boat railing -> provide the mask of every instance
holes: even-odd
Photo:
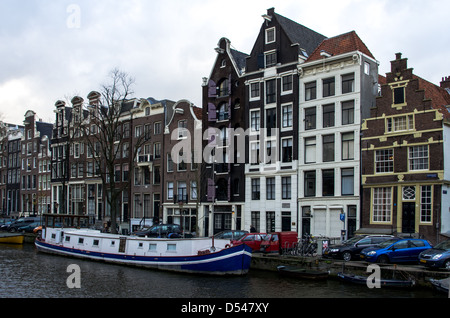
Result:
[[[81,215],[59,214],[43,214],[43,226],[51,228],[90,228],[89,220],[89,216],[85,215]]]

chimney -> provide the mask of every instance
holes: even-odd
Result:
[[[440,87],[443,88],[450,88],[450,76],[445,76],[447,77],[443,77],[441,82],[440,83]]]

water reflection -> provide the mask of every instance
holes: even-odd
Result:
[[[338,298],[399,297],[413,298],[418,297],[444,297],[426,289],[401,290],[383,289],[379,290],[369,289],[364,286],[357,286],[345,284],[331,279],[326,281],[315,282],[298,280],[282,277],[273,272],[251,270],[248,275],[241,277],[209,277],[171,273],[69,258],[38,253],[32,245],[17,246],[0,244],[0,297],[31,298],[113,298],[117,297],[124,298],[323,298]],[[71,289],[67,287],[66,281],[70,274],[66,269],[71,264],[76,264],[80,266],[81,272],[81,289]]]

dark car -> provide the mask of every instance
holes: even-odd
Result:
[[[6,230],[10,232],[17,232],[19,228],[30,224],[35,222],[39,222],[41,218],[39,217],[27,217],[25,218],[20,218],[8,225],[5,230]]]
[[[259,251],[260,251],[260,246],[264,239],[267,235],[266,233],[248,233],[243,236],[242,236],[237,240],[231,240],[232,245],[244,244],[249,246],[252,248],[252,252]]]
[[[35,222],[31,223],[24,225],[20,227],[18,227],[17,231],[20,232],[33,233],[33,232],[35,228],[41,225],[41,222]]]
[[[177,224],[157,224],[149,228],[134,232],[130,235],[141,237],[164,238],[178,238],[182,236],[183,232],[181,226]]]
[[[328,257],[342,259],[345,261],[349,261],[354,258],[359,260],[359,255],[362,250],[369,247],[373,247],[387,240],[396,239],[393,235],[359,235],[349,239],[345,241],[340,245],[333,245],[326,249],[323,253],[324,257]]]
[[[392,240],[385,241],[377,246],[378,247],[367,248],[361,251],[361,258],[370,262],[387,263],[412,262],[417,263],[419,260],[419,254],[424,251],[433,248],[427,240],[408,238],[408,239]]]
[[[434,268],[442,268],[450,270],[450,240],[447,240],[438,244],[431,249],[425,250],[419,254],[419,262],[427,267]]]
[[[248,231],[242,230],[227,230],[218,233],[214,235],[214,238],[218,239],[222,239],[237,240],[243,236],[248,233]]]

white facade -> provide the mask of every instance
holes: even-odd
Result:
[[[366,65],[362,54],[355,52],[333,57],[325,57],[321,60],[304,63],[300,70],[299,154],[298,171],[299,187],[298,197],[299,207],[299,234],[310,233],[315,236],[320,235],[335,238],[344,238],[358,229],[360,214],[360,154],[359,143],[362,107],[369,107],[373,105],[364,105],[362,81],[370,75],[370,65]],[[376,61],[370,61],[376,65]]]

